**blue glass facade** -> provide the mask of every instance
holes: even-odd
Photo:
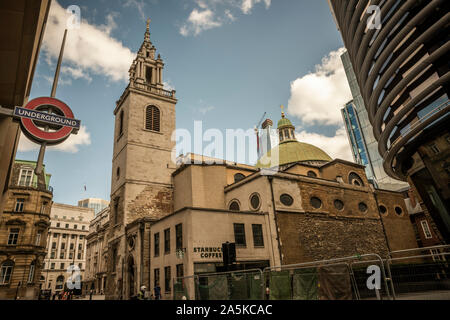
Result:
[[[366,166],[366,174],[368,179],[372,180],[378,188],[396,191],[402,190],[410,187],[407,183],[394,179],[388,176],[383,167],[383,159],[378,150],[378,143],[373,134],[373,128],[370,123],[367,111],[357,82],[356,77],[347,52],[345,52],[341,57],[345,70],[347,78],[352,94],[353,100],[346,104],[342,110],[343,117],[352,151],[355,162]]]
[[[373,180],[374,175],[373,170],[365,143],[364,138],[359,121],[353,100],[346,104],[344,108],[341,110],[346,128],[351,147],[352,152],[355,162],[365,166],[366,174],[368,178]]]

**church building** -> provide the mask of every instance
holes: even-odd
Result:
[[[228,241],[236,244],[236,268],[244,270],[371,253],[386,256],[389,251],[418,247],[402,195],[395,192],[376,189],[368,181],[363,166],[339,159],[333,159],[322,149],[295,139],[295,126],[283,113],[277,127],[280,144],[263,154],[255,166],[220,160],[215,162],[201,155],[189,154],[177,165],[172,162],[171,153],[175,146],[170,136],[175,129],[175,91],[165,91],[162,82],[164,64],[150,40],[148,24],[144,41],[130,69],[130,82],[115,108],[115,128],[111,191],[110,218],[107,234],[108,239],[106,299],[128,299],[136,294],[142,285],[151,290],[158,285],[165,300],[173,298],[174,284],[177,279],[207,272],[218,272],[223,270],[222,244]],[[193,288],[189,288],[189,298],[195,298]]]

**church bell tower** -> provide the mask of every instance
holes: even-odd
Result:
[[[143,260],[148,251],[140,245],[151,239],[138,239],[145,234],[143,227],[150,229],[150,222],[172,213],[173,189],[171,175],[176,166],[170,158],[176,143],[170,139],[176,127],[175,108],[177,101],[174,90],[170,91],[164,89],[163,80],[164,63],[150,39],[150,20],[148,20],[144,40],[129,70],[129,83],[117,103],[114,111],[115,121],[112,167],[110,215],[108,238],[109,253],[108,258],[108,271],[111,281],[108,291],[111,298],[129,297],[138,286],[145,283],[147,279],[139,279],[140,275],[148,274],[148,270],[142,271],[147,263]],[[140,225],[137,230],[133,230],[133,225]]]

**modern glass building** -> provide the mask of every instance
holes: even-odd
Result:
[[[349,58],[347,50],[341,57],[352,94],[353,100],[347,103],[341,111],[342,113],[352,152],[355,162],[366,166],[366,174],[368,178],[377,188],[395,191],[403,191],[409,188],[409,184],[392,178],[388,176],[383,167],[383,159],[378,150],[378,143],[373,134],[373,128],[370,123],[369,119],[356,77]]]
[[[449,22],[450,0],[418,0],[414,1],[400,0],[328,0],[335,20],[340,31],[363,98],[368,118],[373,128],[373,134],[378,143],[378,150],[383,159],[383,168],[390,177],[408,182],[417,190],[422,208],[432,217],[444,241],[450,241],[450,74],[449,56],[450,52],[450,26]]]
[[[101,211],[107,207],[109,206],[109,201],[101,199],[93,198],[90,198],[86,199],[78,201],[78,206],[81,207],[94,209],[95,213],[95,216]]]
[[[378,186],[374,175],[372,165],[368,154],[367,149],[361,127],[353,100],[346,104],[344,108],[341,110],[344,121],[346,128],[346,130],[354,159],[356,163],[366,166],[365,170],[368,178],[375,186]]]

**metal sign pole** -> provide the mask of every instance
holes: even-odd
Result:
[[[56,70],[55,73],[54,80],[51,92],[51,98],[55,98],[60,72],[64,51],[67,33],[67,28],[64,33],[63,41],[61,47]],[[35,173],[38,177],[42,174],[43,170],[43,162],[45,154],[47,143],[48,142],[43,142],[41,145],[38,158],[37,165],[35,169]],[[45,132],[49,131],[49,127],[47,124],[45,127]],[[50,114],[52,111],[50,108],[48,111]]]

